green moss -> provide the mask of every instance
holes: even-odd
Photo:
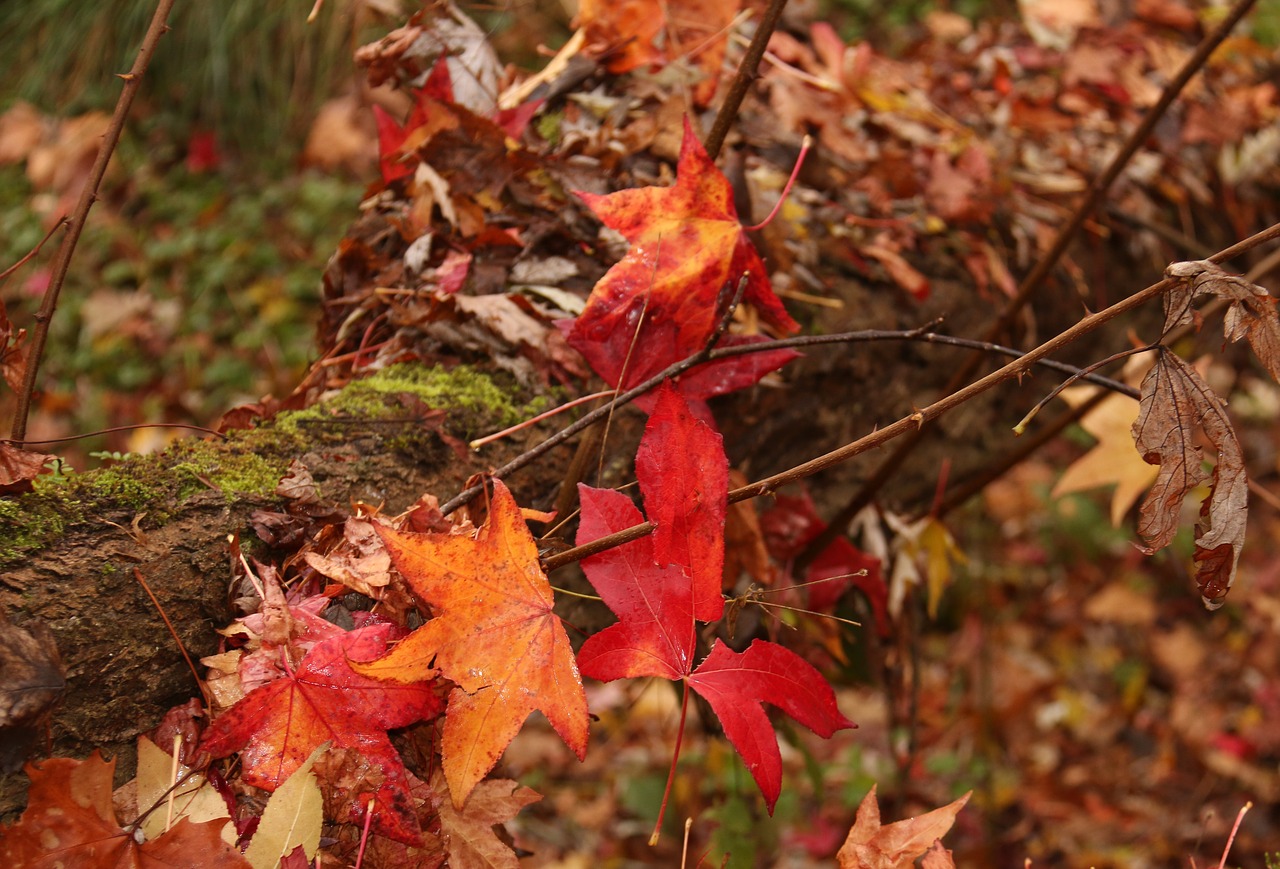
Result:
[[[66,533],[71,526],[123,513],[125,519],[146,511],[149,522],[165,522],[174,507],[195,494],[215,487],[227,497],[271,497],[293,458],[313,443],[316,431],[304,429],[303,423],[356,419],[372,420],[405,417],[406,404],[401,397],[407,393],[432,408],[448,409],[450,431],[464,437],[515,423],[537,412],[546,399],[520,404],[514,387],[506,388],[487,375],[461,365],[450,370],[403,363],[351,384],[332,397],[307,410],[284,413],[259,428],[232,432],[225,441],[188,439],[175,444],[162,454],[134,457],[95,471],[39,477],[34,492],[15,498],[0,498],[0,564],[10,563]],[[386,440],[388,448],[411,447],[413,438],[422,438],[424,430],[418,425],[406,436]]]
[[[349,385],[334,397],[306,410],[281,414],[276,421],[277,429],[287,433],[298,433],[299,426],[340,417],[375,420],[404,415],[405,409],[398,396],[408,394],[420,400],[429,407],[450,410],[450,428],[459,436],[468,437],[478,433],[481,428],[509,426],[538,412],[545,399],[520,404],[512,398],[517,388],[499,384],[489,375],[466,366],[457,366],[451,369],[404,363],[390,367]]]

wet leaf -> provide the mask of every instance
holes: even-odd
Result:
[[[249,866],[239,852],[220,838],[222,820],[195,824],[184,818],[154,841],[139,842],[134,833],[120,828],[111,802],[115,761],[103,761],[96,752],[85,761],[57,758],[26,766],[26,771],[31,780],[27,808],[16,825],[0,828],[0,858],[6,865],[28,869],[59,869],[72,866],[100,869],[158,869],[175,866],[208,869]]]

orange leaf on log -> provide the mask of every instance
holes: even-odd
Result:
[[[491,770],[532,711],[541,710],[569,747],[582,759],[586,752],[588,718],[585,694],[568,638],[553,609],[552,589],[539,564],[537,546],[513,497],[500,481],[495,481],[488,522],[474,535],[417,533],[378,528],[396,567],[416,593],[432,607],[436,616],[404,640],[385,658],[353,668],[374,678],[413,682],[435,668],[458,686],[450,693],[442,741],[443,769],[455,806],[461,808],[476,785]]]

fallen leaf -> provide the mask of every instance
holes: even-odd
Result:
[[[913,866],[915,859],[928,851],[951,827],[959,811],[967,802],[972,792],[947,805],[922,815],[882,826],[874,785],[859,807],[855,822],[837,856],[839,869],[908,869]]]
[[[555,599],[539,564],[537,546],[511,494],[500,481],[495,481],[488,522],[475,534],[423,534],[378,527],[395,566],[416,594],[433,607],[434,617],[404,640],[387,656],[373,663],[354,665],[357,672],[381,679],[411,682],[425,677],[433,666],[458,686],[449,695],[442,742],[443,768],[455,806],[461,807],[477,784],[490,771],[531,712],[541,710],[565,742],[581,758],[586,752],[588,715],[584,691],[565,630],[552,610]]]
[[[164,833],[170,820],[167,805],[160,805],[169,801],[172,789],[173,820],[185,817],[196,824],[221,819],[230,820],[230,814],[223,798],[209,785],[204,776],[181,764],[176,768],[178,782],[175,787],[173,756],[143,735],[138,739],[138,761],[136,783],[136,799],[139,812],[147,812],[154,807],[141,821],[142,830],[148,839],[157,838]],[[232,827],[231,842],[235,840],[234,831]]]
[[[319,847],[323,818],[321,793],[312,767],[318,754],[326,749],[321,746],[273,792],[268,801],[256,830],[245,852],[245,859],[256,869],[273,869],[298,848],[302,849],[308,862],[314,858]]]
[[[463,808],[458,809],[448,800],[442,800],[438,806],[441,835],[448,853],[450,869],[518,869],[520,862],[515,852],[494,833],[494,826],[510,820],[524,807],[541,799],[541,795],[513,781],[503,779],[483,781],[475,787]],[[445,784],[438,777],[432,784],[442,790]]]
[[[120,827],[111,804],[115,761],[103,761],[96,752],[85,761],[57,758],[27,765],[26,771],[31,781],[27,808],[16,825],[0,828],[0,858],[6,865],[26,869],[62,869],[66,867],[92,867],[98,869],[157,869],[178,866],[200,869],[250,867],[236,848],[220,839],[221,820],[195,824],[184,818],[156,840],[139,843],[133,832]]]
[[[326,742],[361,753],[380,774],[381,780],[368,794],[356,795],[358,804],[375,798],[374,828],[397,841],[416,842],[420,832],[416,817],[407,805],[404,764],[390,742],[385,731],[433,718],[441,704],[432,686],[420,680],[404,685],[391,684],[354,673],[351,665],[380,656],[397,630],[388,624],[376,624],[324,640],[311,649],[296,670],[253,691],[210,724],[201,746],[216,758],[239,750],[245,782],[272,792],[302,766],[317,747]]]
[[[620,233],[632,244],[627,254],[595,286],[585,308],[569,329],[568,342],[585,356],[595,371],[610,384],[626,389],[702,349],[714,333],[723,307],[719,300],[734,293],[742,276],[748,276],[743,296],[776,331],[789,334],[798,329],[771,288],[767,270],[738,219],[729,182],[709,158],[686,118],[676,183],[670,188],[651,187],[622,191],[608,195],[578,194],[608,227]],[[739,357],[708,365],[723,373],[700,383],[701,389],[681,388],[691,398],[702,398],[754,383],[768,370],[774,370],[795,356],[791,351],[775,351],[744,366]]]
[[[55,456],[24,450],[6,442],[0,442],[0,493],[20,493],[33,491],[32,480],[44,473],[46,463],[57,460]]]
[[[1168,545],[1176,534],[1184,498],[1205,481],[1211,479],[1210,490],[1201,507],[1202,523],[1197,526],[1194,557],[1198,565],[1196,581],[1207,609],[1220,607],[1234,580],[1247,522],[1248,485],[1241,448],[1220,399],[1189,364],[1162,347],[1156,362],[1141,383],[1140,413],[1131,430],[1137,447],[1148,463],[1160,466],[1157,477],[1140,510],[1139,532],[1146,541],[1148,555]],[[1217,462],[1210,476],[1202,467],[1202,450],[1191,440],[1198,426],[1217,451]]]
[[[1134,446],[1132,427],[1139,414],[1139,402],[1127,396],[1113,393],[1080,419],[1080,426],[1098,441],[1090,450],[1071,464],[1052,489],[1051,496],[1055,498],[1104,486],[1116,486],[1111,501],[1110,517],[1113,525],[1119,526],[1130,509],[1156,479],[1157,470],[1146,462]],[[1095,386],[1067,389],[1060,396],[1074,408],[1089,400],[1099,391]]]

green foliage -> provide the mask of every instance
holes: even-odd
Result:
[[[321,268],[352,217],[362,191],[357,182],[308,174],[252,179],[188,173],[180,167],[162,178],[144,155],[126,153],[120,156],[121,171],[104,192],[104,203],[92,212],[64,288],[41,373],[52,395],[76,396],[74,429],[86,432],[113,424],[166,419],[212,421],[229,407],[270,393],[288,393],[310,360]],[[17,166],[0,168],[0,262],[13,263],[39,241],[42,223],[38,200]],[[29,327],[40,300],[30,293],[5,295],[14,323]],[[50,262],[57,237],[14,280],[28,281]]]
[[[170,18],[171,31],[160,40],[141,96],[152,108],[164,111],[146,122],[158,138],[184,141],[192,128],[208,129],[246,155],[276,154],[282,162],[299,150],[316,106],[357,74],[350,55],[357,39],[381,35],[364,32],[359,3],[346,0],[325,3],[313,25],[305,22],[311,3],[262,3],[249,0],[229,0],[213,3],[177,3]],[[26,99],[48,112],[65,116],[93,109],[111,111],[121,90],[117,75],[130,69],[155,9],[155,0],[33,0],[0,4],[0,53],[11,73],[0,87],[0,109],[15,99]]]

